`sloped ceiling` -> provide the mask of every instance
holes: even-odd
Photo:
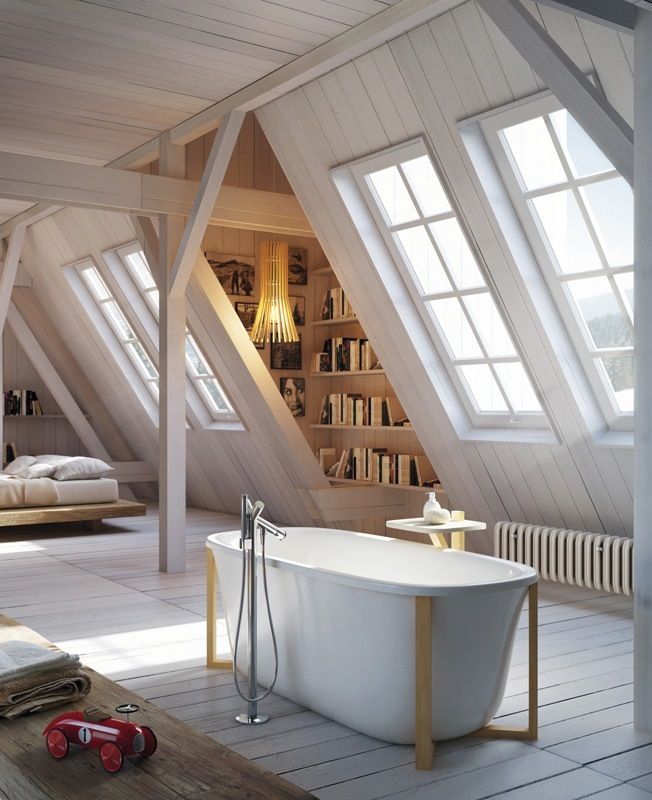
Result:
[[[41,155],[104,165],[182,121],[392,5],[397,0],[350,0],[345,4],[328,0],[241,0],[237,2],[196,0],[14,0],[0,7],[0,150]]]

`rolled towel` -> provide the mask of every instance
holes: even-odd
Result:
[[[58,669],[66,667],[79,667],[79,657],[56,649],[49,649],[31,642],[15,640],[0,643],[0,685],[4,682],[53,669]]]
[[[54,707],[66,703],[75,702],[84,697],[91,691],[91,678],[78,668],[68,668],[49,670],[38,675],[31,675],[5,683],[0,686],[0,717],[11,719],[26,714]]]

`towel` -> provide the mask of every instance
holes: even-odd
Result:
[[[26,714],[50,708],[66,703],[75,702],[84,697],[91,691],[91,678],[78,668],[68,666],[62,669],[52,669],[4,682],[0,686],[0,717],[11,719]]]
[[[69,654],[59,650],[49,649],[33,643],[19,640],[11,640],[0,644],[0,688],[4,682],[18,678],[56,668],[71,667],[79,667],[79,656]]]

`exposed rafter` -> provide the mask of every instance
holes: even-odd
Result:
[[[547,32],[524,7],[519,0],[479,0],[480,5],[515,48],[564,105],[573,115],[628,182],[633,184],[633,133],[632,129]]]
[[[635,24],[636,12],[635,7],[625,0],[537,0],[539,4],[550,6],[610,27],[614,29],[631,35]]]

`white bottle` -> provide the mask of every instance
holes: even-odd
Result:
[[[449,521],[451,517],[449,509],[443,509],[438,501],[437,501],[435,492],[428,492],[428,498],[423,508],[423,515],[424,519],[427,524],[441,524]]]

